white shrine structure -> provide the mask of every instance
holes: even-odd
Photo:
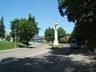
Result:
[[[58,28],[57,29],[58,24],[56,23],[54,23],[55,27],[54,26],[55,31],[54,34],[55,32],[54,36],[55,40],[54,38],[54,45],[58,45],[58,30],[57,32]]]

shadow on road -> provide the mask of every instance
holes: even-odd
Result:
[[[70,58],[65,57],[62,55],[77,54],[81,53],[86,55],[85,53],[81,52],[78,51],[80,50],[72,50],[66,47],[64,48],[51,49],[53,50],[50,52],[51,54],[47,56],[45,55],[41,58],[37,57],[31,58],[32,57],[26,58],[22,58],[24,59],[18,58],[9,58],[3,59],[0,63],[3,63],[10,60],[11,61],[13,61],[8,63],[2,64],[0,64],[0,72],[90,72],[90,69],[89,64],[83,63],[85,62],[77,61],[72,61],[72,59]],[[76,51],[78,52],[73,52]],[[61,55],[63,56],[58,56]]]
[[[29,46],[28,47],[26,46],[24,47],[19,47],[22,48],[35,48],[37,47]]]
[[[73,54],[78,55],[76,54],[81,54],[85,56],[89,56],[90,55],[90,51],[87,51],[89,50],[83,47],[83,48],[72,49],[69,47],[63,47],[61,48],[51,48],[51,50],[53,51],[49,52],[55,55],[68,55]]]

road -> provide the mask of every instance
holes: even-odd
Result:
[[[11,60],[13,60],[13,58],[23,58],[37,55],[38,54],[43,53],[49,51],[50,46],[46,44],[35,43],[31,43],[31,46],[27,48],[20,48],[9,50],[4,51],[6,50],[2,51],[0,51],[0,63],[3,63],[1,62],[5,63]]]
[[[93,72],[92,68],[91,67],[91,62],[88,52],[81,49],[79,49],[73,50],[69,48],[71,47],[66,46],[61,48],[57,48],[51,49],[49,48],[51,47],[46,44],[42,44],[44,45],[36,43],[32,45],[34,47],[27,48],[16,50],[4,52],[1,52],[0,57],[1,62],[0,63],[0,72]]]

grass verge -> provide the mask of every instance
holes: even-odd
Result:
[[[95,60],[93,60],[94,65],[96,68],[96,58]]]
[[[51,46],[56,47],[64,47],[64,45],[63,44],[59,44],[56,46],[52,44],[54,43],[47,43]]]
[[[10,49],[14,49],[14,47],[15,43],[13,42],[7,42],[4,41],[0,42],[0,50],[5,50]],[[16,43],[16,48],[27,46],[25,44],[21,43]]]

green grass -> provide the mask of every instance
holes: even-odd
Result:
[[[41,43],[42,44],[44,42],[35,42],[37,43]]]
[[[60,47],[61,47],[65,46],[62,44],[57,45]]]
[[[23,43],[18,42],[17,45],[17,47],[26,47],[28,46]]]
[[[13,42],[2,42],[4,41],[0,42],[0,50],[5,50],[10,49],[14,49],[14,45],[15,43]],[[17,48],[27,46],[22,43],[16,43],[16,47]]]
[[[63,47],[65,45],[61,44],[56,45],[58,46],[53,45],[53,43],[47,43],[51,46],[56,47]]]
[[[96,58],[95,60],[93,60],[94,65],[96,68]]]

